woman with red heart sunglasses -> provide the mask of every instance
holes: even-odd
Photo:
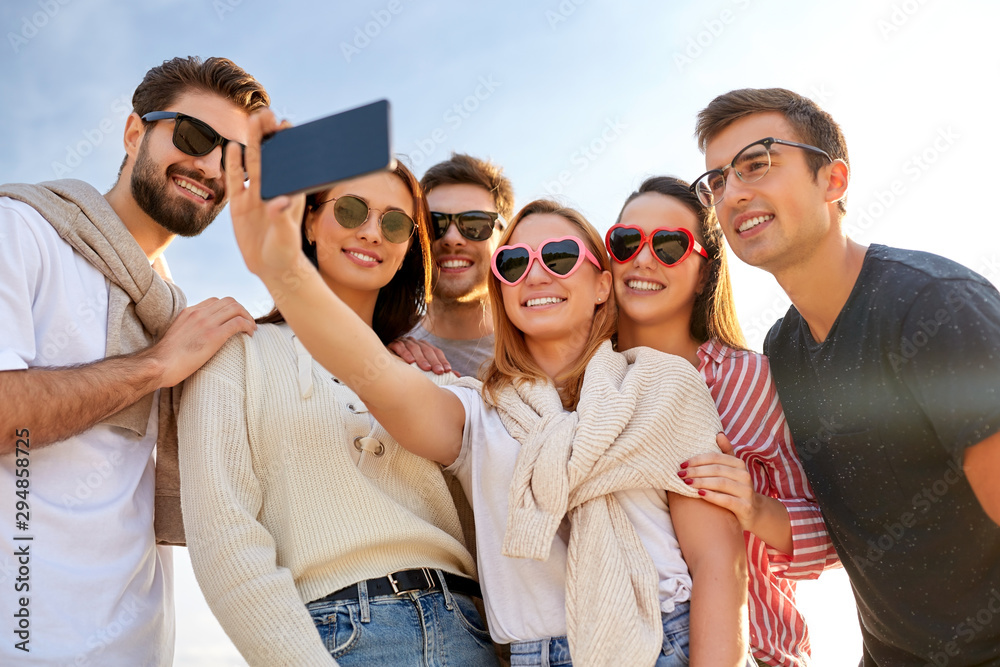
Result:
[[[497,353],[481,384],[466,378],[447,388],[393,356],[340,296],[329,289],[300,251],[296,210],[302,210],[299,197],[262,202],[253,184],[258,161],[253,139],[246,152],[251,187],[236,189],[238,175],[227,175],[234,187],[231,209],[238,242],[247,264],[279,298],[280,310],[300,341],[322,365],[355,390],[368,411],[404,448],[451,467],[469,498],[476,518],[478,567],[492,637],[510,646],[511,664],[680,665],[688,662],[674,635],[663,635],[664,617],[683,606],[691,591],[686,565],[677,562],[678,543],[701,544],[688,561],[704,565],[705,582],[699,586],[699,606],[714,611],[717,634],[703,632],[692,649],[706,665],[744,666],[746,648],[740,621],[746,597],[743,544],[731,514],[703,501],[674,473],[682,460],[714,449],[719,417],[699,375],[684,361],[650,350],[615,353],[609,344],[616,323],[609,264],[596,231],[576,212],[545,200],[527,205],[504,232],[491,286]],[[252,134],[273,128],[272,118],[252,119]],[[663,530],[674,518],[677,534]]]
[[[815,577],[838,562],[817,505],[793,445],[765,357],[748,350],[736,314],[722,233],[712,209],[703,206],[684,181],[668,177],[649,178],[626,200],[618,220],[606,235],[606,245],[615,260],[612,270],[619,308],[618,349],[647,346],[688,359],[706,381],[718,408],[726,437],[719,440],[724,453],[701,454],[681,464],[678,475],[705,500],[732,511],[747,534],[746,544],[750,576],[750,636],[753,655],[763,665],[806,667],[811,650],[805,619],[795,606],[795,579]]]

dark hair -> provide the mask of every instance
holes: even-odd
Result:
[[[203,91],[221,96],[250,113],[270,104],[270,97],[262,85],[253,77],[227,58],[211,57],[203,61],[196,56],[174,58],[148,70],[139,86],[135,89],[132,99],[133,112],[140,117],[150,112],[167,109],[180,95],[190,91]],[[119,170],[119,178],[127,160],[127,155]]]
[[[616,222],[620,222],[622,214],[629,203],[643,194],[656,193],[674,198],[691,210],[698,219],[700,242],[708,254],[707,278],[702,290],[695,298],[690,324],[690,333],[693,339],[703,343],[711,339],[717,340],[734,349],[748,349],[737,317],[723,234],[713,209],[703,206],[695,194],[690,191],[688,183],[675,177],[659,176],[646,179],[626,200]]]
[[[429,298],[428,292],[431,281],[431,259],[429,225],[429,210],[421,188],[415,177],[405,165],[397,161],[393,174],[400,178],[412,196],[414,205],[414,220],[416,224],[416,239],[411,243],[400,268],[388,283],[379,290],[375,306],[372,327],[383,343],[387,344],[408,333],[415,325]],[[318,268],[317,247],[308,241],[305,230],[305,216],[312,207],[328,196],[326,192],[309,194],[301,228],[302,249],[309,260]],[[256,319],[257,324],[281,323],[285,321],[276,305],[268,314]]]
[[[270,104],[270,98],[263,86],[249,74],[227,58],[210,57],[203,61],[197,55],[184,58],[180,57],[165,61],[160,65],[150,69],[134,92],[132,99],[133,111],[140,116],[150,112],[164,109],[175,101],[181,94],[193,90],[199,90],[220,95],[245,110],[248,114]]]
[[[452,184],[468,184],[480,186],[489,191],[497,211],[506,220],[510,220],[513,210],[514,201],[513,188],[510,180],[504,176],[501,168],[489,161],[480,159],[468,155],[453,152],[450,159],[434,165],[427,170],[420,181],[426,194],[441,185]]]
[[[776,112],[782,114],[792,127],[800,141],[824,150],[834,159],[839,159],[849,166],[848,151],[845,138],[840,127],[830,115],[810,99],[783,88],[757,89],[748,88],[731,91],[717,97],[697,115],[696,135],[700,149],[704,152],[708,143],[730,124],[739,119],[757,113]],[[819,170],[828,163],[825,157],[811,151],[804,151],[806,158],[815,178]],[[842,199],[837,203],[841,216],[846,213],[846,199]]]

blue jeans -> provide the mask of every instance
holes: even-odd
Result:
[[[683,602],[676,605],[672,612],[662,614],[662,620],[664,636],[661,650],[654,667],[686,667],[689,663],[689,650],[690,606],[688,602]],[[564,636],[533,641],[517,642],[510,645],[511,667],[568,667],[572,665],[567,638]],[[748,658],[748,666],[753,667],[752,659]]]
[[[361,586],[359,600],[308,603],[307,607],[320,635],[331,655],[342,667],[385,665],[421,667],[470,666],[486,665],[494,667],[498,664],[490,638],[471,598],[448,590],[416,591],[403,594],[369,597],[365,588]]]

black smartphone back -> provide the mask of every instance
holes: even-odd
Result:
[[[389,129],[389,100],[379,101],[277,132],[263,141],[261,147],[261,195],[264,200],[281,195],[313,192],[324,189],[335,182],[381,170],[394,168],[395,162],[391,152]]]

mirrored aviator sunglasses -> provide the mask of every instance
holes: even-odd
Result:
[[[348,229],[354,229],[363,225],[367,220],[372,210],[380,212],[376,209],[371,209],[365,200],[355,195],[344,195],[316,203],[313,207],[314,211],[329,202],[334,202],[334,217],[341,226]],[[415,229],[415,223],[409,215],[400,210],[392,209],[382,212],[379,221],[380,234],[389,242],[394,243],[405,243],[412,235]]]
[[[180,151],[193,157],[200,157],[208,154],[217,146],[222,146],[221,166],[225,170],[225,152],[226,146],[231,140],[225,138],[205,122],[193,117],[177,112],[156,111],[145,114],[141,117],[143,121],[152,122],[163,120],[175,120],[172,138],[173,144]],[[243,175],[245,181],[249,178],[245,168],[245,146],[234,141],[240,148],[240,165],[244,168]]]
[[[607,233],[605,239],[607,249],[613,259],[619,263],[628,262],[638,254],[645,243],[649,243],[652,252],[659,262],[668,267],[674,266],[682,262],[694,251],[707,259],[708,255],[706,251],[694,238],[691,232],[684,228],[670,228],[666,227],[655,229],[648,237],[641,228],[618,224],[613,226]]]
[[[497,279],[506,284],[512,286],[519,284],[528,273],[532,261],[540,261],[544,269],[558,278],[567,278],[581,267],[588,259],[599,271],[603,270],[599,261],[584,244],[582,240],[574,236],[568,236],[546,240],[536,250],[525,244],[505,245],[497,249],[493,256],[492,270]]]
[[[431,211],[432,229],[436,240],[444,237],[450,225],[454,223],[462,236],[472,241],[483,241],[489,239],[493,232],[496,222],[500,217],[498,213],[494,212],[475,210],[452,214]]]

